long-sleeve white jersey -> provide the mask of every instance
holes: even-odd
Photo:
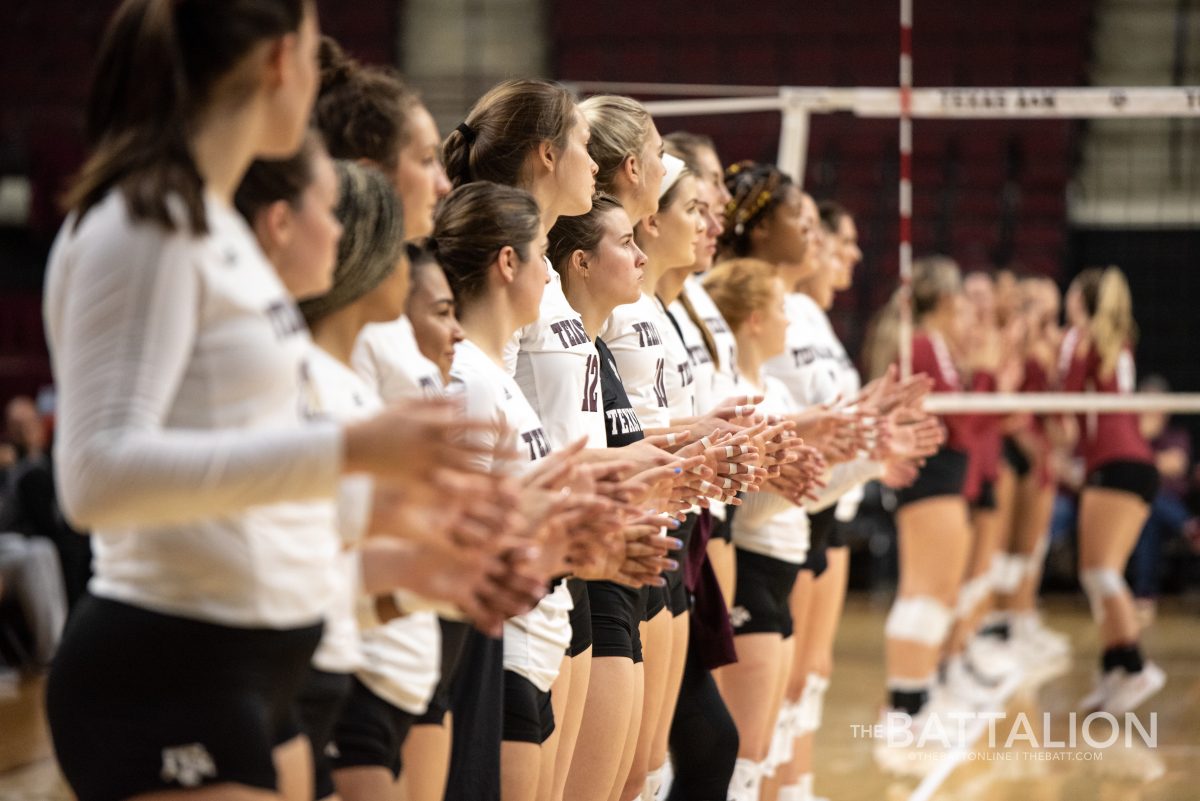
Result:
[[[859,374],[836,335],[824,310],[809,296],[803,293],[790,293],[786,299],[786,311],[789,322],[786,351],[767,362],[765,372],[783,381],[802,408],[836,401],[849,402],[857,396],[861,386]],[[809,511],[819,511],[845,499],[846,503],[839,507],[839,518],[845,520],[852,519],[862,496],[861,484],[882,475],[882,466],[864,457],[834,467],[825,477],[826,487],[816,491],[821,500],[805,504]]]
[[[736,547],[783,561],[801,565],[805,560],[810,546],[808,518],[804,508],[794,504],[782,495],[768,490],[755,493],[747,493],[733,518],[732,529],[732,541]],[[762,413],[783,416],[793,414],[800,408],[785,385],[777,379],[764,375],[759,385],[752,384],[745,376],[741,376],[735,386],[738,394],[762,394],[764,399],[757,409]]]
[[[319,514],[297,516],[290,501],[320,499],[330,515],[342,465],[342,430],[334,423],[309,423],[302,418],[301,373],[311,343],[301,316],[240,216],[213,196],[205,200],[209,234],[171,233],[155,223],[131,221],[124,198],[113,190],[78,223],[72,214],[57,237],[49,261],[44,310],[59,400],[55,466],[63,509],[78,526],[93,530],[94,594],[161,612],[234,626],[291,627],[315,623],[328,607],[333,589],[329,566],[339,547],[332,525]]]
[[[365,609],[360,598],[361,650],[363,664],[357,672],[358,678],[377,695],[398,708],[415,715],[424,714],[440,676],[441,631],[436,614],[428,603],[405,591],[397,591],[398,608],[415,610],[378,626],[371,606]],[[386,403],[394,403],[405,399],[438,396],[444,391],[439,367],[420,352],[410,321],[402,315],[395,322],[367,325],[358,337],[351,361],[359,377]]]
[[[542,422],[551,447],[560,449],[586,436],[590,448],[606,448],[605,420],[600,384],[600,361],[594,343],[585,330],[580,316],[565,297],[558,272],[551,269],[549,282],[545,288],[537,321],[521,330],[515,368],[515,379],[529,403]]]
[[[420,352],[411,323],[405,315],[389,323],[370,324],[364,327],[356,342],[352,358],[353,367],[368,385],[374,388],[385,403],[393,403],[400,399],[438,396],[441,392],[443,382],[439,367]]]
[[[470,340],[458,344],[451,371],[450,394],[463,398],[467,418],[491,422],[491,431],[475,436],[486,448],[477,465],[481,469],[495,469],[507,473],[520,472],[549,453],[551,448],[541,421],[512,376]],[[525,677],[543,691],[548,691],[556,678],[565,649],[570,645],[572,632],[569,615],[573,605],[565,581],[543,598],[533,610],[504,624],[503,667]],[[488,454],[509,450],[518,454],[515,459],[501,462]]]

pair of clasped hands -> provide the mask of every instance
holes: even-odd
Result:
[[[376,446],[370,455],[376,486],[369,536],[384,537],[403,559],[391,582],[420,596],[455,606],[484,633],[499,634],[504,620],[527,612],[545,595],[551,578],[569,574],[589,580],[610,580],[632,587],[664,585],[662,573],[679,567],[672,554],[683,546],[672,534],[691,509],[715,502],[740,505],[739,493],[773,491],[798,504],[817,499],[823,476],[832,465],[867,454],[897,468],[893,480],[904,481],[900,465],[915,465],[936,451],[943,435],[937,421],[920,411],[920,401],[930,389],[922,378],[899,383],[891,374],[867,387],[852,404],[818,406],[786,420],[756,413],[761,396],[732,397],[708,414],[686,420],[624,448],[587,449],[582,439],[554,452],[514,475],[473,468],[480,460],[503,463],[517,458],[479,443],[496,441],[489,424],[465,419],[454,400],[419,400],[400,403],[365,423]]]

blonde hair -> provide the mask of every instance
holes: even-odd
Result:
[[[732,330],[736,331],[754,312],[765,308],[772,298],[778,278],[776,268],[769,263],[758,259],[740,258],[719,263],[708,272],[703,280],[703,284],[723,317]]]
[[[911,291],[914,318],[918,320],[935,310],[944,296],[958,294],[962,288],[962,280],[960,268],[954,260],[945,256],[931,256],[918,259],[913,263]]]
[[[881,376],[886,372],[889,366],[897,361],[899,353],[900,294],[898,290],[869,322],[863,345],[863,361],[869,381]]]
[[[1086,271],[1089,281],[1077,279],[1085,306],[1090,318],[1089,327],[1092,340],[1100,359],[1101,373],[1108,374],[1114,370],[1122,350],[1136,341],[1137,329],[1132,313],[1132,296],[1126,277],[1119,267],[1109,266],[1102,270]]]
[[[589,153],[599,168],[596,178],[597,190],[613,194],[615,179],[622,165],[629,156],[640,156],[653,125],[652,117],[642,104],[628,97],[616,95],[597,95],[583,101],[577,106],[589,125],[591,136],[588,146]]]

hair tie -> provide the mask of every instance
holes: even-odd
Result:
[[[461,133],[469,146],[475,142],[477,137],[477,132],[464,121],[460,123],[456,126],[456,130]]]

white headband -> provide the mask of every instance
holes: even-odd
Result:
[[[678,181],[686,168],[685,162],[679,158],[667,153],[662,158],[665,169],[665,173],[659,194],[660,201],[667,193]]]

